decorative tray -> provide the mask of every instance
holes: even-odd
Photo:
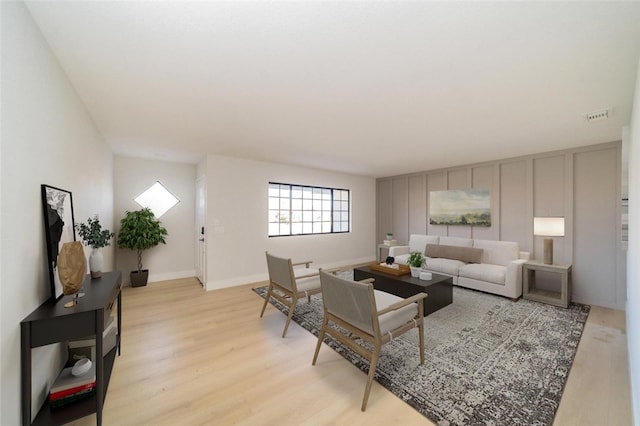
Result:
[[[378,263],[371,263],[369,266],[371,270],[374,270],[378,272],[382,272],[390,275],[399,276],[410,274],[410,269],[408,265],[398,264],[393,264],[398,266],[398,268],[381,265]]]

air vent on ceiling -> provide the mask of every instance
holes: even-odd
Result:
[[[602,110],[589,113],[586,114],[586,118],[588,122],[597,121],[608,119],[610,114],[610,110],[609,109],[606,109]]]

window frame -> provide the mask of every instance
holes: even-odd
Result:
[[[132,199],[142,208],[149,208],[157,219],[159,219],[172,209],[178,205],[181,201],[174,193],[167,188],[167,186],[158,180],[157,181]],[[168,196],[172,197],[175,201],[170,207],[166,208],[160,213],[158,214],[157,204],[158,196],[162,196],[163,197]],[[156,187],[159,187],[160,194],[156,194],[156,196],[151,203],[146,202],[150,192]]]
[[[351,232],[351,191],[347,189],[285,183],[269,181],[268,185],[267,200],[267,233],[269,238],[276,237],[285,237],[311,235],[342,234]],[[272,219],[279,218],[283,211],[287,212],[286,221]],[[278,227],[278,234],[272,234],[272,227],[276,223]],[[278,196],[272,195],[273,185],[277,185]],[[282,227],[288,225],[288,231]],[[327,223],[330,228],[326,230]]]

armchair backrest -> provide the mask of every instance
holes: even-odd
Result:
[[[321,270],[320,274],[323,302],[326,310],[333,315],[369,334],[374,335],[374,329],[377,329],[377,314],[373,286],[370,284],[343,279],[335,275]]]
[[[266,253],[268,272],[270,281],[280,286],[293,292],[297,292],[291,259],[283,258]]]

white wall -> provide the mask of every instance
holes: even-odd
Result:
[[[116,156],[114,162],[114,208],[116,220],[116,233],[120,228],[120,221],[127,210],[134,211],[141,208],[133,199],[159,180],[180,202],[167,212],[160,219],[161,223],[167,230],[166,244],[144,251],[142,256],[143,268],[149,269],[149,282],[188,277],[194,276],[195,254],[195,186],[196,166],[192,164],[177,163]],[[123,282],[130,283],[129,272],[137,268],[137,253],[128,249],[116,249],[116,267],[123,272]]]
[[[4,366],[3,357],[4,328],[2,327],[3,321],[3,299],[1,290],[3,273],[2,262],[3,257],[2,252],[3,240],[3,228],[2,223],[3,215],[2,213],[4,204],[2,202],[3,177],[1,171],[2,159],[4,158],[2,154],[2,137],[3,135],[0,130],[0,411],[3,411],[3,394],[2,390],[4,382],[3,375]],[[3,14],[4,8],[0,6],[0,29],[4,27],[3,22]],[[0,43],[0,63],[4,62],[4,57],[2,53],[4,49],[3,43]],[[4,103],[0,102],[0,127],[1,129],[2,117],[2,108],[4,107]],[[4,99],[3,94],[3,85],[0,83],[0,100]],[[0,81],[3,81],[3,68],[0,68]],[[4,40],[4,31],[0,35],[0,41]],[[2,417],[0,414],[0,422],[2,422]]]
[[[315,266],[330,267],[374,260],[375,254],[375,179],[272,163],[210,155],[198,168],[198,174],[206,174],[207,188],[207,290],[248,283],[267,279],[265,251],[298,260],[313,260]],[[267,222],[267,191],[269,181],[295,184],[341,188],[351,190],[351,233],[268,238]]]
[[[76,222],[97,213],[105,227],[113,230],[113,187],[112,156],[63,71],[58,64],[22,2],[2,2],[1,110],[2,114],[0,189],[2,227],[0,269],[0,313],[1,317],[0,370],[2,389],[0,412],[0,425],[15,425],[21,423],[20,402],[20,321],[50,297],[40,185],[44,183],[72,191]],[[40,408],[47,386],[62,368],[60,344],[33,350],[33,412]],[[113,246],[103,249],[106,271],[113,268]]]
[[[640,265],[638,261],[640,257],[640,143],[640,63],[639,61],[630,127],[629,163],[629,241],[627,255],[627,340],[628,344],[634,421],[634,425],[640,425]]]

